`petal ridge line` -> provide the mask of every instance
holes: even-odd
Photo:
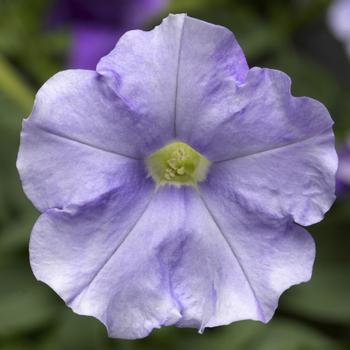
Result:
[[[233,256],[237,262],[250,288],[253,296],[255,300],[258,311],[264,322],[266,321],[266,317],[263,310],[262,306],[257,296],[249,277],[236,253],[232,245],[228,240],[219,223],[207,203],[203,197],[203,196],[198,190],[197,192],[199,197],[211,218],[221,234],[230,250]]]
[[[212,161],[213,163],[218,164],[226,162],[233,161],[237,159],[245,158],[260,154],[262,153],[266,153],[279,150],[285,148],[302,143],[306,142],[313,139],[323,136],[327,133],[327,132],[332,131],[332,126],[330,126],[325,129],[318,134],[296,141],[288,143],[283,145],[261,150],[253,153],[243,154],[243,155],[231,158],[224,159],[222,160]]]
[[[77,297],[81,295],[88,290],[89,286],[92,284],[99,274],[113,257],[121,246],[127,239],[131,234],[146,212],[150,205],[154,197],[156,192],[154,190],[149,200],[145,206],[141,213],[137,218],[133,225],[130,228],[117,246],[97,270],[91,279],[82,287],[80,291],[65,301],[69,306]]]
[[[183,21],[180,35],[179,46],[177,61],[176,81],[175,91],[174,104],[174,136],[175,140],[177,136],[177,110],[178,92],[179,76],[181,59],[182,51],[182,45],[184,34],[185,20],[186,22],[187,15],[185,15]]]
[[[100,147],[86,142],[78,139],[73,138],[61,133],[55,132],[47,128],[40,126],[39,125],[35,123],[35,127],[42,131],[57,137],[73,142],[83,145],[87,146],[96,150],[104,152],[113,154],[121,157],[128,158],[133,160],[137,160],[139,161],[143,159],[139,158],[138,158],[128,155]]]

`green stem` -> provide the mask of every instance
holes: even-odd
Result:
[[[18,105],[22,109],[24,113],[28,114],[32,108],[34,97],[34,93],[23,80],[13,66],[0,54],[0,89],[4,94]]]

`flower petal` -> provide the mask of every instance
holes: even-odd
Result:
[[[36,277],[50,285],[77,313],[95,316],[106,325],[111,336],[122,338],[138,338],[146,336],[153,328],[173,324],[180,326],[196,327],[200,329],[249,318],[265,321],[272,316],[280,292],[294,283],[298,283],[309,278],[314,254],[312,239],[298,226],[276,221],[272,225],[263,223],[239,209],[239,219],[224,234],[198,193],[190,187],[164,186],[156,193],[151,201],[146,201],[144,195],[135,207],[131,203],[136,199],[125,196],[126,203],[118,201],[112,195],[104,200],[103,204],[96,203],[73,212],[53,210],[43,214],[33,230],[30,248],[31,264]]]
[[[218,161],[252,154],[284,146],[293,143],[297,143],[316,136],[331,128],[333,122],[324,106],[316,100],[304,97],[292,97],[290,89],[291,83],[289,77],[280,71],[268,69],[252,68],[249,72],[244,83],[227,85],[222,87],[225,92],[220,93],[223,98],[213,103],[203,100],[203,108],[198,112],[198,117],[192,126],[187,125],[184,137],[193,147],[213,161]]]
[[[250,317],[267,323],[272,317],[277,306],[280,295],[291,286],[299,283],[308,281],[311,277],[313,264],[315,256],[315,246],[312,237],[301,227],[286,219],[282,220],[270,217],[259,216],[254,210],[246,206],[246,203],[232,193],[224,189],[225,184],[219,188],[211,183],[206,183],[201,186],[201,198],[221,234],[225,239],[245,272],[246,278],[254,295],[260,311],[259,317],[254,316],[252,309]],[[222,323],[220,319],[215,319],[207,325],[214,326]],[[239,319],[233,310],[225,311],[231,313]],[[240,288],[237,284],[233,288]]]
[[[235,202],[238,198],[249,210],[254,211],[258,214],[273,218],[285,218],[292,217],[294,221],[302,225],[314,224],[323,218],[324,213],[328,211],[335,199],[335,175],[337,167],[337,156],[334,149],[334,135],[330,128],[319,135],[300,142],[291,144],[270,150],[213,164],[207,182],[224,196]]]
[[[231,91],[227,90],[227,98],[210,107],[204,100],[203,105],[207,109],[201,112],[195,124],[186,128],[188,142],[214,162],[210,172],[216,187],[222,187],[239,195],[253,208],[270,216],[281,217],[292,216],[297,223],[308,225],[320,221],[335,199],[334,193],[337,158],[334,148],[334,136],[331,128],[333,123],[325,107],[313,99],[292,97],[290,91],[290,80],[285,74],[274,70],[254,68],[250,70],[244,83],[236,85]]]
[[[146,178],[145,167],[142,160],[137,160],[131,157],[138,155],[138,151],[146,148],[147,136],[140,134],[139,128],[143,121],[138,121],[136,115],[104,84],[103,79],[94,72],[77,70],[60,73],[48,81],[38,93],[33,111],[29,119],[24,121],[20,147],[17,164],[26,194],[40,211],[55,207],[60,208],[70,204],[81,204],[122,185],[128,181],[127,174],[138,174]]]
[[[38,92],[32,113],[29,118],[30,122],[51,133],[58,135],[105,150],[129,157],[141,158],[150,153],[146,152],[152,142],[151,128],[158,128],[150,124],[148,119],[143,117],[129,104],[112,90],[106,82],[105,78],[93,71],[81,70],[68,70],[59,73],[50,78]]]
[[[132,177],[129,183],[113,191],[103,195],[90,203],[83,206],[71,206],[62,210],[56,209],[50,209],[40,216],[33,229],[30,241],[30,260],[33,272],[37,278],[52,287],[65,301],[69,305],[74,305],[75,300],[81,295],[98,276],[111,257],[123,243],[146,209],[152,197],[153,184],[141,182]],[[79,307],[73,306],[74,310],[79,313],[93,314],[103,320],[105,319],[104,313],[108,307],[109,300],[101,297],[94,300],[88,300]],[[106,293],[106,287],[111,295],[115,293],[111,280],[100,281],[100,288]],[[133,277],[122,275],[127,270],[119,265],[115,265],[115,272],[125,278],[118,287],[122,289],[128,278]],[[136,257],[139,253],[132,249],[128,252]],[[132,260],[125,265],[132,264]],[[112,280],[115,276],[109,276]]]
[[[97,198],[104,194],[131,184],[136,181],[143,182],[147,175],[142,161],[133,160],[70,140],[46,131],[25,120],[22,134],[20,151],[17,163],[24,190],[35,206],[42,212],[50,208],[62,208],[72,205],[81,205]]]
[[[101,60],[97,67],[97,71],[110,79],[110,83],[115,91],[149,119],[151,125],[157,126],[158,137],[163,143],[158,148],[178,136],[177,127],[182,128],[185,120],[192,120],[198,117],[198,107],[206,96],[216,90],[227,81],[231,83],[237,80],[242,80],[248,69],[244,56],[232,33],[225,28],[194,19],[185,15],[170,15],[162,24],[150,32],[136,31],[130,31],[122,37],[113,51]],[[149,132],[154,133],[152,128]]]

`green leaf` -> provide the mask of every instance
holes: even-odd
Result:
[[[263,328],[260,337],[254,340],[251,347],[247,348],[247,350],[305,350],[333,350],[344,349],[333,340],[327,337],[318,331],[310,327],[297,322],[284,319],[274,319],[271,323],[265,326],[260,326]]]
[[[91,317],[82,316],[74,314],[71,310],[66,307],[63,307],[59,317],[56,321],[55,328],[47,334],[46,333],[40,348],[42,350],[59,350],[63,349],[86,350],[92,350],[96,349],[103,350],[108,348],[109,340],[105,328],[98,320]]]
[[[1,54],[0,56],[0,90],[15,102],[25,113],[29,113],[32,107],[34,99],[34,91],[31,90],[21,77],[21,76]]]
[[[216,350],[308,350],[338,350],[343,349],[336,342],[324,335],[314,328],[286,319],[276,317],[266,325],[255,321],[244,321],[236,322],[228,326],[224,326],[210,329],[206,329],[202,335],[198,334],[196,330],[172,329],[162,329],[157,331],[149,338],[145,348],[149,349],[160,348],[165,348],[169,350],[185,349]],[[164,343],[159,342],[160,336],[164,333]]]
[[[47,287],[41,284],[34,279],[30,270],[28,260],[23,258],[23,262],[15,264],[12,262],[3,262],[0,268],[0,274],[2,283],[0,286],[0,338],[10,337],[19,334],[31,332],[44,326],[55,316],[57,305]]]
[[[350,291],[350,267],[349,263],[335,263],[316,264],[313,275],[312,280],[306,284],[293,288],[286,293],[282,300],[283,308],[294,314],[296,313],[317,321],[323,321],[329,323],[350,323],[350,305],[349,301]]]
[[[27,213],[25,212],[21,217],[14,220],[6,225],[0,232],[0,255],[4,258],[6,254],[12,254],[16,251],[22,250],[22,249],[27,247],[29,240],[30,233],[35,222],[35,215],[32,215],[31,211]]]
[[[0,342],[0,349],[3,350],[39,350],[38,347],[35,346],[35,348],[29,341],[23,340],[12,340],[10,341]]]

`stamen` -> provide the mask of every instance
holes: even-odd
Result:
[[[167,145],[155,152],[147,158],[146,163],[149,174],[154,180],[158,186],[168,184],[180,186],[183,185],[191,185],[195,186],[198,182],[203,181],[206,177],[210,164],[209,160],[185,143],[176,141]]]

